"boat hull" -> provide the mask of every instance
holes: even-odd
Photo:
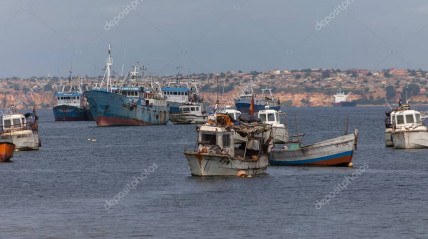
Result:
[[[394,147],[394,143],[392,139],[392,129],[388,128],[386,129],[385,130],[385,146],[388,147]]]
[[[21,151],[38,150],[41,144],[38,133],[31,130],[19,130],[21,131],[16,131],[8,133],[5,133],[1,135],[1,139],[2,141],[13,142],[14,145],[15,143],[15,150],[17,151]]]
[[[0,161],[3,162],[9,162],[10,160],[13,156],[15,149],[15,144],[8,142],[0,142]]]
[[[66,105],[60,105],[53,108],[54,116],[55,117],[55,121],[88,121],[93,120],[90,113],[89,109]]]
[[[227,155],[214,155],[205,153],[191,152],[185,152],[185,153],[190,169],[192,176],[244,176],[252,176],[261,174],[265,174],[268,164],[268,156],[266,155],[259,156],[258,161],[245,161],[238,159],[233,158]]]
[[[169,120],[170,115],[168,106],[146,105],[142,105],[142,101],[134,103],[124,96],[117,94],[99,90],[93,90],[85,92],[85,94],[89,103],[91,112],[98,127],[99,126],[140,126],[161,125],[165,125]]]
[[[270,159],[269,161],[270,165],[281,166],[348,166],[352,161],[353,156],[358,136],[358,131],[353,134],[350,134],[303,147],[298,147],[295,149],[273,149],[270,154]]]
[[[415,149],[428,148],[428,132],[426,131],[414,131],[398,132],[396,131],[392,133],[391,132],[392,136],[393,144],[394,148],[399,149]]]
[[[334,103],[333,106],[336,107],[356,107],[357,103],[354,101],[345,101],[347,102],[342,102]]]
[[[207,123],[208,119],[208,116],[206,115],[202,115],[184,114],[171,114],[170,117],[171,122],[175,124],[202,124]]]

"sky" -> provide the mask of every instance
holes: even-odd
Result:
[[[0,10],[0,77],[67,76],[71,67],[74,75],[102,75],[107,55],[108,43],[112,45],[113,68],[117,75],[130,70],[132,65],[145,66],[147,75],[163,75],[236,71],[256,71],[314,68],[362,69],[377,70],[392,68],[428,69],[428,1],[422,0],[138,0],[2,0]]]

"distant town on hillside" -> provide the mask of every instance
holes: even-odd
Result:
[[[145,76],[139,81],[156,81],[165,84],[170,81],[181,79],[197,83],[201,94],[209,103],[214,103],[218,96],[223,104],[232,104],[234,99],[245,85],[253,83],[256,94],[261,94],[261,88],[270,88],[275,96],[280,99],[282,106],[330,106],[332,102],[332,97],[340,87],[346,93],[351,92],[350,99],[357,101],[358,105],[378,105],[385,104],[385,100],[392,102],[408,99],[415,104],[424,104],[428,103],[427,71],[421,70],[397,69],[393,68],[380,71],[372,71],[361,69],[340,70],[335,69],[274,70],[263,72],[254,71],[248,72],[242,72],[204,73],[185,75],[178,74],[174,76]],[[13,103],[18,109],[31,108],[50,108],[55,104],[54,93],[60,90],[62,85],[68,83],[68,77],[33,77],[25,79],[17,77],[0,79],[0,104],[3,109]],[[101,76],[94,77],[86,76],[74,76],[73,81],[81,82],[84,90],[96,86],[102,80]]]

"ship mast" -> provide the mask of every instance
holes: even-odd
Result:
[[[112,90],[112,83],[111,76],[113,60],[111,56],[111,45],[109,42],[108,53],[108,57],[106,61],[106,67],[104,75],[104,77],[106,81],[106,90],[109,92],[113,91]],[[104,79],[103,82],[104,84]]]

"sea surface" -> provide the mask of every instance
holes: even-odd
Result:
[[[183,154],[184,148],[194,145],[196,138],[195,125],[171,125],[147,127],[96,127],[95,122],[55,122],[51,110],[39,110],[40,120],[39,129],[43,147],[38,151],[16,152],[12,163],[0,163],[0,238],[223,238],[428,238],[428,150],[396,150],[384,147],[384,107],[330,108],[286,108],[290,132],[305,133],[305,142],[309,143],[343,134],[347,127],[350,132],[358,128],[360,135],[353,168],[313,167],[268,167],[268,175],[250,178],[221,177],[217,178],[203,178],[191,177],[187,162]],[[316,204],[324,199],[324,205]],[[426,106],[418,110],[428,110]]]

